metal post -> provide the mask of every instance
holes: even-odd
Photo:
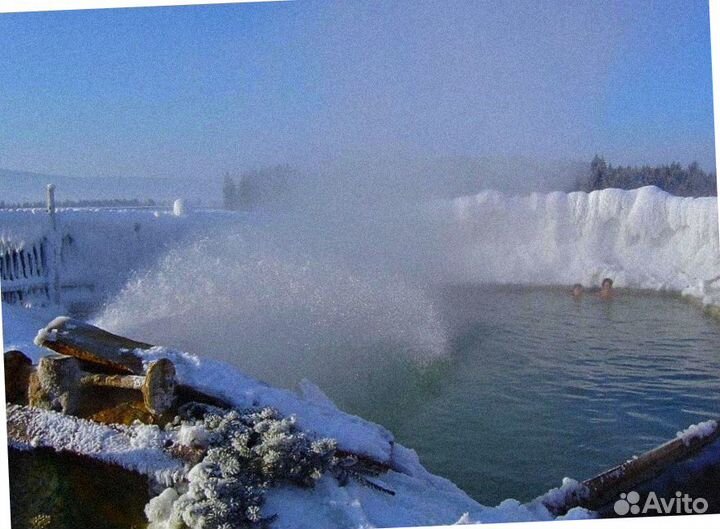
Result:
[[[60,304],[61,285],[60,280],[60,251],[62,242],[57,229],[55,197],[55,185],[50,183],[47,187],[47,211],[50,218],[50,222],[51,232],[48,238],[50,263],[49,270],[50,274],[50,288],[51,300],[56,304]]]
[[[56,221],[55,216],[56,212],[55,199],[55,185],[50,183],[47,187],[47,211],[50,217],[51,221],[51,227],[54,232],[56,229]]]

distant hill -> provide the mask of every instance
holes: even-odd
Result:
[[[211,180],[204,176],[193,180],[145,177],[101,177],[93,178],[42,174],[16,170],[0,169],[0,201],[10,204],[39,201],[44,199],[46,186],[51,183],[56,184],[56,196],[59,201],[70,200],[103,200],[120,199],[145,201],[149,199],[159,202],[167,202],[179,198],[204,205],[214,205],[220,202],[222,181],[220,177]]]

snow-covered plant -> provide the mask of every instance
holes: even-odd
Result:
[[[195,444],[205,444],[206,453],[202,461],[193,467],[188,474],[187,490],[180,495],[167,491],[151,501],[146,510],[153,527],[203,529],[253,528],[266,526],[274,517],[264,517],[261,513],[266,490],[276,484],[287,482],[309,488],[335,464],[336,441],[329,439],[314,440],[298,429],[293,418],[285,418],[272,408],[224,411],[208,406],[193,405],[185,410],[185,418],[176,420],[169,428],[177,431],[179,440],[190,440]]]

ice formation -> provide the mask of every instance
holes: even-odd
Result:
[[[629,191],[616,189],[588,192],[510,195],[492,191],[424,204],[414,220],[416,230],[387,226],[386,232],[399,231],[378,242],[383,253],[401,244],[412,269],[421,269],[435,282],[465,282],[566,285],[578,282],[596,287],[604,276],[613,278],[616,286],[683,292],[708,302],[720,297],[720,251],[716,197],[690,198],[672,196],[653,186]],[[218,231],[242,233],[245,241],[259,226],[274,222],[262,216],[245,216],[219,211],[196,211],[178,218],[170,212],[79,210],[58,210],[58,228],[64,238],[63,277],[69,283],[94,285],[96,292],[120,289],[128,280],[129,271],[147,270],[171,249],[181,253],[206,252],[208,257],[204,263],[192,263],[191,271],[199,281],[212,281],[213,271],[227,255],[211,245]],[[0,211],[0,246],[19,248],[33,243],[48,233],[48,216],[41,210]],[[282,263],[283,255],[272,251],[262,252],[246,244],[241,251],[253,252],[271,267],[267,274],[283,273],[281,266],[303,265],[303,255]],[[350,272],[337,280],[357,281]],[[307,278],[287,276],[290,283]],[[216,247],[232,243],[219,238]],[[346,246],[360,241],[340,241]],[[265,241],[272,230],[261,234]],[[333,263],[319,262],[324,268]]]
[[[446,266],[452,280],[471,282],[569,285],[579,282],[587,286],[598,286],[603,277],[613,277],[615,286],[694,293],[710,289],[720,274],[717,198],[686,198],[674,196],[650,186],[630,191],[612,189],[590,192],[537,194],[513,196],[491,191],[437,203],[433,207],[437,222],[443,226],[443,240],[447,250]]]

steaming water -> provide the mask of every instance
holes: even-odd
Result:
[[[400,442],[417,450],[428,470],[446,476],[482,503],[492,504],[510,496],[525,501],[558,484],[562,477],[587,478],[669,438],[690,424],[714,417],[720,408],[720,325],[677,297],[625,291],[609,303],[588,295],[578,303],[564,289],[461,286],[437,288],[431,294],[390,275],[362,273],[340,262],[268,245],[249,245],[237,235],[222,240],[203,240],[167,255],[154,270],[135,277],[97,321],[112,330],[150,341],[228,360],[246,372],[274,384],[290,387],[303,378],[312,379],[342,408],[387,426]]]
[[[300,249],[267,241],[248,240],[237,234],[203,239],[169,252],[156,267],[133,278],[96,321],[99,325],[125,335],[232,362],[244,371],[275,385],[292,386],[305,376],[315,381],[346,380],[377,368],[391,349],[393,357],[422,364],[445,353],[446,347],[445,329],[432,302],[423,290],[408,284],[400,277],[385,272],[360,270],[314,249],[311,256]]]
[[[447,359],[423,370],[406,369],[370,377],[361,384],[368,395],[366,401],[342,385],[326,386],[328,394],[348,409],[386,425],[403,445],[414,447],[429,470],[449,478],[483,504],[494,504],[510,497],[525,501],[558,484],[563,476],[586,479],[674,436],[676,432],[695,422],[717,417],[720,404],[720,324],[677,297],[625,292],[609,302],[587,295],[578,303],[564,289],[459,287],[444,288],[438,296],[442,314],[451,324],[452,345]],[[392,379],[392,387],[380,385]]]

